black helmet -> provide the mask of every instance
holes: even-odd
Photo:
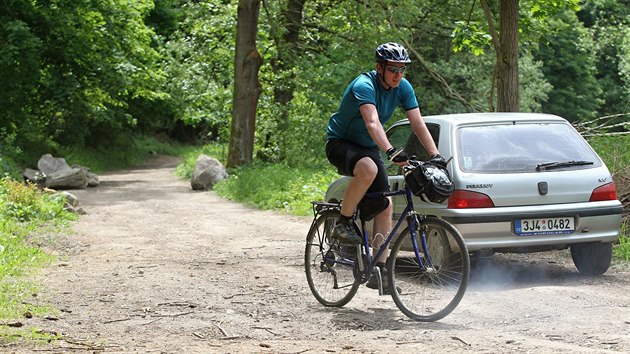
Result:
[[[406,49],[401,45],[397,43],[392,42],[388,42],[379,46],[375,51],[376,62],[383,62],[388,61],[398,63],[404,63],[406,64],[411,62],[408,54]]]
[[[415,166],[409,166],[405,168],[404,178],[407,183],[410,187],[413,194],[421,198],[423,201],[431,203],[441,203],[453,194],[454,186],[452,181],[448,172],[444,167],[428,162]]]

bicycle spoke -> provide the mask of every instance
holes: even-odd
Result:
[[[313,294],[320,303],[326,306],[343,306],[353,298],[360,284],[355,280],[353,273],[353,255],[348,253],[345,248],[339,245],[338,241],[334,241],[331,236],[332,228],[339,216],[339,210],[329,210],[321,213],[309,231],[305,252],[305,270],[308,283]]]
[[[430,262],[425,255],[421,252],[422,261],[418,260],[409,242],[411,235],[408,229],[404,230],[392,249],[389,262],[390,276],[390,282],[393,288],[399,288],[401,292],[392,292],[392,296],[396,304],[408,317],[420,321],[436,321],[449,314],[459,304],[467,287],[470,268],[468,253],[463,239],[457,230],[445,221],[435,218],[426,218],[421,221],[420,226],[415,235],[418,246],[421,250],[428,249]],[[426,239],[426,248],[422,247],[422,232]],[[433,267],[424,267],[431,263]]]

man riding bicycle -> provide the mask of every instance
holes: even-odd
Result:
[[[406,67],[411,61],[406,49],[398,43],[389,42],[381,45],[375,50],[376,64],[375,70],[361,74],[351,82],[345,91],[338,109],[331,117],[327,129],[326,155],[328,159],[338,170],[341,174],[352,177],[345,192],[341,208],[341,214],[332,234],[339,242],[350,244],[361,244],[362,239],[353,228],[351,219],[355,210],[366,193],[390,191],[385,164],[379,153],[379,148],[386,152],[389,161],[401,166],[407,163],[408,158],[405,152],[392,146],[386,135],[383,124],[389,120],[397,106],[403,108],[416,136],[429,155],[432,162],[443,166],[447,164],[441,156],[422,118],[412,85],[403,76]],[[370,214],[374,215],[373,235],[384,235],[391,229],[392,205],[389,198],[370,198]],[[388,254],[385,252],[377,261],[380,268],[384,271]],[[372,245],[375,250],[380,246],[383,240],[376,237]],[[377,288],[377,285],[371,278],[367,285],[371,288]]]

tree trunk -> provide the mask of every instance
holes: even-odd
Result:
[[[283,20],[286,27],[286,31],[280,43],[278,43],[278,53],[276,61],[276,65],[274,65],[274,72],[282,72],[292,69],[294,60],[298,55],[297,50],[297,46],[299,42],[299,34],[302,24],[302,13],[306,0],[289,0],[285,11],[283,11]],[[290,74],[282,85],[276,85],[274,93],[274,98],[275,102],[285,105],[290,102],[293,97],[293,93],[295,86],[293,83],[294,75]]]
[[[262,64],[262,58],[256,47],[256,39],[260,0],[239,0],[238,9],[235,60],[235,74],[233,100],[232,125],[229,150],[228,154],[227,167],[234,167],[250,163],[253,157],[253,152],[257,104],[262,88],[258,78],[259,69]]]
[[[497,98],[497,111],[504,112],[515,112],[519,111],[519,99],[518,36],[519,8],[519,0],[499,0],[499,16],[500,28],[498,33],[494,24],[492,13],[488,4],[487,0],[480,0],[489,28],[496,56],[495,71],[493,81],[496,80]]]
[[[500,20],[500,52],[497,53],[497,95],[498,99],[497,104],[497,111],[502,112],[519,112],[519,73],[518,60],[519,62],[518,43],[519,0],[501,0],[499,4]]]

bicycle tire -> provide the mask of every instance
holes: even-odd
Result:
[[[426,217],[419,222],[415,233],[422,260],[426,265],[426,258],[423,251],[422,234],[426,236],[428,251],[433,267],[423,267],[418,260],[412,247],[409,227],[402,231],[392,248],[388,261],[390,292],[397,307],[407,316],[415,321],[430,322],[440,320],[452,312],[461,301],[468,285],[470,272],[470,260],[468,251],[463,238],[457,229],[449,223],[436,217]]]
[[[332,239],[332,230],[340,214],[339,210],[328,210],[321,212],[311,227],[307,235],[305,251],[305,272],[309,287],[315,298],[324,306],[341,307],[348,303],[355,295],[359,287],[360,283],[355,279],[353,269],[354,264],[353,260],[356,256],[356,246],[348,246],[340,245],[338,241]]]

